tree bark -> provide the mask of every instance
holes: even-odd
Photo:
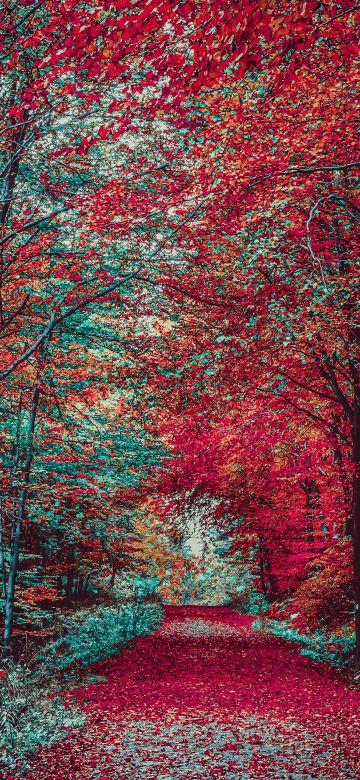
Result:
[[[114,587],[116,574],[117,572],[117,568],[116,564],[112,564],[112,571],[110,581],[110,586],[113,587]]]
[[[6,600],[7,588],[6,568],[5,563],[5,556],[4,543],[3,528],[2,505],[2,501],[0,498],[0,565],[1,575],[2,591],[4,600]]]
[[[66,605],[69,609],[72,606],[73,602],[74,576],[75,578],[75,558],[73,549],[71,549],[68,554],[67,559],[68,566],[66,579],[65,600]]]
[[[23,471],[23,486],[20,492],[18,513],[14,518],[14,522],[10,555],[9,571],[7,585],[7,592],[5,602],[5,609],[2,652],[2,658],[8,657],[11,642],[14,610],[15,589],[18,570],[20,543],[21,532],[25,515],[33,454],[33,447],[35,426],[40,396],[40,388],[36,386],[33,396],[29,422],[26,453]],[[16,513],[16,503],[13,511]]]
[[[268,593],[266,582],[267,581],[270,587],[270,596],[275,598],[278,588],[276,578],[272,571],[271,563],[268,546],[267,547],[265,535],[261,534],[259,538],[259,557],[260,577],[262,593],[267,597]]]
[[[306,477],[300,486],[304,492],[306,497],[306,526],[305,530],[306,534],[306,542],[310,543],[314,542],[314,522],[316,515],[316,511],[318,510],[320,501],[320,492],[317,484],[312,477]]]
[[[264,559],[263,542],[261,537],[260,536],[259,545],[259,569],[261,588],[262,593],[266,598],[266,586],[264,566]]]
[[[84,578],[82,574],[80,573],[79,573],[76,586],[76,598],[81,601],[83,597],[84,582]]]
[[[337,466],[339,471],[339,475],[342,487],[344,500],[345,514],[343,532],[343,536],[351,536],[351,527],[352,523],[351,514],[351,507],[352,497],[351,482],[344,466],[342,453],[340,447],[334,448],[334,462]]]

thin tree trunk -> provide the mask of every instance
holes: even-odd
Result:
[[[84,578],[81,572],[78,576],[78,578],[76,588],[76,597],[78,600],[82,600],[83,594]]]
[[[261,588],[262,593],[266,598],[266,587],[264,567],[264,557],[263,542],[262,537],[260,537],[259,546],[259,569]]]
[[[338,466],[340,479],[342,487],[344,500],[345,511],[345,515],[343,531],[343,536],[351,536],[351,530],[352,521],[351,516],[351,483],[344,467],[343,456],[340,447],[334,448],[334,463]]]
[[[12,632],[14,609],[15,588],[18,569],[20,543],[20,539],[26,507],[33,454],[33,447],[35,426],[40,394],[40,388],[36,387],[34,391],[29,421],[27,447],[23,473],[24,475],[23,486],[20,493],[18,514],[14,518],[13,532],[12,539],[7,587],[7,593],[5,603],[5,610],[2,654],[3,658],[7,657],[10,647]]]
[[[110,586],[113,587],[115,583],[115,576],[116,578],[117,569],[116,564],[113,564],[112,566],[112,570],[110,582]]]
[[[0,232],[2,233],[6,224],[11,208],[20,162],[24,149],[27,130],[27,124],[29,113],[27,108],[24,113],[23,124],[17,132],[16,129],[16,119],[10,119],[10,124],[14,126],[9,159],[4,172],[1,196],[1,200],[2,206],[0,212]],[[3,308],[3,289],[4,264],[3,247],[0,247],[0,321],[4,325]],[[16,100],[17,84],[15,83],[12,88],[9,105],[10,109],[14,107]]]
[[[83,587],[83,595],[84,599],[86,597],[89,581],[89,575],[85,577]]]
[[[306,534],[306,541],[310,543],[314,542],[314,520],[316,516],[316,511],[318,510],[320,501],[320,491],[314,479],[310,477],[311,478],[306,478],[300,486],[304,492],[306,497],[306,526],[305,530]]]
[[[71,549],[68,554],[67,559],[68,566],[67,571],[66,585],[65,594],[65,601],[67,607],[71,607],[73,602],[73,591],[74,585],[75,569],[74,562],[75,560],[74,551]]]
[[[5,551],[4,547],[3,524],[2,501],[0,498],[0,565],[1,573],[2,591],[4,600],[6,600],[7,588],[6,568],[5,563]]]

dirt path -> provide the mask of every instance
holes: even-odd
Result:
[[[251,620],[237,616],[226,608],[183,608],[168,608],[166,622],[154,635],[137,640],[134,647],[126,650],[121,657],[96,665],[95,672],[106,676],[106,682],[89,686],[75,693],[83,702],[87,713],[87,727],[79,734],[73,735],[39,758],[33,773],[27,776],[33,780],[170,780],[208,780],[215,778],[230,780],[356,780],[360,777],[360,692],[348,690],[332,672],[300,656],[297,651],[278,640],[264,637],[251,629]]]

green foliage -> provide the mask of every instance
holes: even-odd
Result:
[[[29,666],[8,661],[6,665],[6,675],[1,679],[0,692],[0,763],[10,770],[19,762],[26,767],[26,758],[43,746],[48,746],[65,735],[70,728],[78,727],[83,724],[84,718],[79,710],[65,706],[60,695],[50,697],[48,688],[49,666],[45,661],[37,666],[35,670]]]
[[[81,610],[74,615],[61,618],[62,630],[62,635],[47,648],[47,653],[52,655],[59,668],[65,669],[77,662],[84,666],[111,656],[117,653],[128,641],[137,636],[150,633],[158,628],[162,621],[162,611],[159,605],[151,604],[129,603],[131,604],[117,605],[107,607],[101,606],[93,610]]]
[[[248,615],[255,616],[265,611],[269,608],[269,603],[264,594],[256,589],[253,575],[249,568],[243,568],[242,578],[237,587],[230,596],[228,603],[234,609],[238,612]]]
[[[294,643],[299,646],[300,653],[309,657],[316,661],[326,661],[335,666],[341,668],[352,665],[355,651],[355,632],[350,630],[329,634],[321,631],[317,631],[308,635],[301,633],[296,629],[284,622],[262,618],[252,623],[255,630],[265,630],[276,636],[283,638]]]
[[[42,746],[48,746],[64,736],[69,729],[80,727],[84,721],[81,711],[73,707],[65,706],[60,694],[51,695],[49,684],[53,686],[52,690],[63,686],[62,678],[64,671],[68,672],[79,664],[83,667],[115,654],[130,640],[137,636],[150,633],[158,628],[163,618],[163,612],[159,604],[134,602],[126,604],[82,610],[73,615],[60,618],[62,633],[61,637],[44,648],[29,665],[8,661],[5,666],[4,675],[0,680],[0,759],[8,769],[18,765],[25,768],[27,759]]]
[[[114,585],[111,589],[111,593],[119,603],[131,601],[138,602],[151,597],[155,594],[160,582],[158,578],[153,576],[147,577],[139,575],[134,577],[133,572],[124,570],[117,574]]]

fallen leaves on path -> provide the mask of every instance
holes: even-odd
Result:
[[[329,669],[303,658],[296,649],[276,639],[263,636],[251,629],[251,619],[238,616],[225,608],[168,608],[166,622],[155,634],[140,639],[120,657],[95,665],[94,674],[106,675],[106,681],[79,689],[72,694],[84,707],[87,717],[86,728],[58,744],[56,749],[40,754],[26,780],[198,780],[272,780],[357,780],[360,774],[360,693],[350,689]]]

